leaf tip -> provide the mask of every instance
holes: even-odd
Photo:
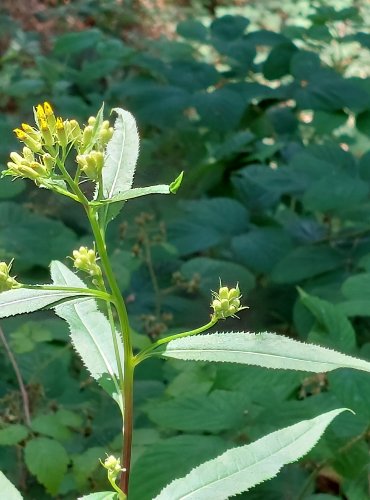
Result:
[[[169,185],[169,189],[170,193],[175,194],[176,194],[181,185],[183,179],[184,173],[184,171],[182,171],[176,179]]]

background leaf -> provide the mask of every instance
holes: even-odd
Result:
[[[58,441],[43,437],[35,437],[26,444],[25,451],[25,462],[30,472],[37,477],[38,481],[46,487],[47,491],[53,495],[57,494],[64,476],[67,470],[69,459],[65,449]]]

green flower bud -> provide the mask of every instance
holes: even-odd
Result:
[[[20,285],[14,278],[9,275],[12,266],[12,262],[9,265],[4,262],[0,262],[0,292],[6,291],[11,289],[14,288],[18,288]]]
[[[73,253],[74,266],[76,269],[81,270],[87,273],[92,277],[101,277],[101,270],[97,262],[97,257],[95,251],[86,247],[81,246],[78,250],[74,250]]]
[[[247,307],[241,307],[240,299],[241,297],[239,287],[229,289],[228,287],[220,286],[218,293],[212,291],[213,299],[211,306],[213,309],[213,319],[217,320],[221,319],[225,319],[230,316],[233,317],[237,317],[236,313],[243,309]]]
[[[87,125],[83,131],[82,136],[82,150],[85,151],[90,144],[90,143],[92,139],[93,132],[93,128],[91,125]]]

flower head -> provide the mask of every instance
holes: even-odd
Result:
[[[74,250],[73,253],[74,267],[79,270],[85,271],[92,277],[101,277],[101,270],[97,262],[97,257],[95,251],[86,247],[81,246],[78,250]]]
[[[221,285],[220,281],[220,287],[218,292],[212,292],[213,300],[211,306],[213,309],[213,318],[217,320],[221,319],[225,319],[228,317],[237,317],[236,313],[248,307],[242,306],[240,300],[242,296],[239,289],[238,285],[234,288],[229,288]]]

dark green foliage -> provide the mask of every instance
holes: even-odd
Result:
[[[209,316],[210,289],[217,289],[219,278],[227,285],[240,284],[244,302],[251,307],[237,320],[225,323],[225,330],[274,331],[370,359],[370,183],[370,35],[367,31],[370,15],[365,1],[357,9],[345,2],[313,9],[308,1],[278,3],[290,21],[282,23],[271,2],[271,26],[260,23],[267,6],[251,2],[251,19],[231,13],[203,23],[196,17],[181,21],[173,39],[120,36],[133,21],[130,13],[115,12],[115,2],[78,2],[46,11],[43,16],[91,16],[91,24],[81,31],[64,33],[62,24],[45,46],[37,33],[23,30],[17,21],[0,15],[2,42],[6,48],[1,60],[0,160],[4,166],[15,143],[10,130],[29,118],[29,109],[39,101],[50,100],[60,115],[85,119],[96,111],[103,99],[107,108],[121,106],[136,115],[143,141],[136,183],[147,185],[185,173],[179,200],[150,197],[126,202],[123,214],[113,222],[108,236],[114,269],[129,306],[137,349],[155,337],[202,324]],[[266,433],[343,405],[354,410],[356,415],[342,415],[314,451],[298,465],[290,466],[275,479],[240,498],[327,500],[345,495],[350,500],[367,499],[367,471],[369,466],[370,378],[349,369],[316,376],[256,368],[153,360],[137,370],[132,500],[150,500],[170,479],[187,473],[192,467],[232,446],[248,443]],[[91,380],[71,350],[67,330],[60,321],[41,313],[29,322],[16,318],[2,323],[30,394],[32,418],[30,430],[24,426],[22,406],[12,367],[4,354],[0,360],[3,375],[0,382],[0,468],[18,487],[25,487],[24,498],[53,498],[74,499],[80,494],[109,488],[97,459],[121,449],[118,411]],[[14,269],[23,280],[35,283],[45,280],[48,262],[71,254],[72,249],[90,240],[78,208],[27,188],[25,182],[0,182],[0,259],[15,258]],[[37,459],[53,454],[52,473],[43,469]],[[25,485],[20,485],[17,470],[22,459],[28,471]]]

